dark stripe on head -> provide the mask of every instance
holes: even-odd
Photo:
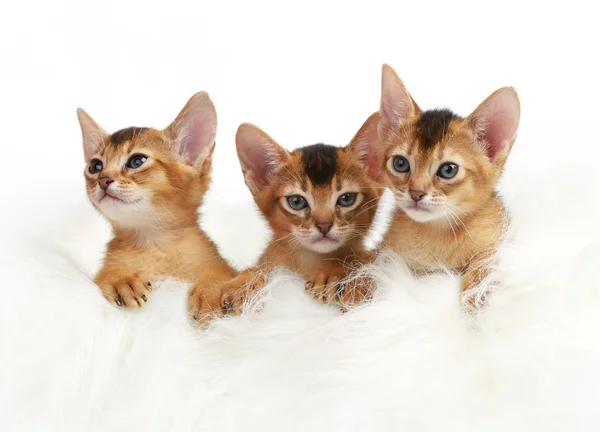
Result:
[[[118,146],[127,141],[131,140],[133,137],[142,133],[149,129],[146,127],[130,127],[128,128],[122,129],[114,133],[110,137],[110,141],[112,145]]]
[[[427,149],[432,147],[443,138],[446,133],[448,132],[451,121],[462,118],[451,111],[447,109],[435,109],[424,111],[416,123],[416,132],[418,141],[421,147]]]
[[[330,184],[334,176],[337,169],[337,154],[338,148],[334,146],[322,144],[316,144],[314,145],[306,146],[299,149],[304,167],[304,171],[310,180],[314,185],[323,185]]]

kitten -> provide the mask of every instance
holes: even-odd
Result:
[[[226,283],[205,289],[220,293],[220,303],[203,305],[202,311],[221,313],[220,308],[238,315],[246,297],[266,283],[265,275],[279,265],[301,275],[307,280],[306,289],[314,298],[323,303],[338,303],[345,307],[359,302],[370,296],[370,284],[362,277],[344,281],[354,268],[372,259],[364,244],[365,237],[373,221],[383,189],[372,180],[370,172],[372,161],[368,157],[366,137],[374,132],[368,129],[377,123],[367,122],[347,147],[342,148],[321,144],[312,145],[288,152],[260,129],[250,124],[241,124],[236,135],[236,146],[245,181],[256,203],[273,230],[273,238],[255,267],[247,269]],[[209,286],[205,281],[199,281],[202,286]]]
[[[515,90],[510,87],[501,88],[490,95],[466,119],[446,109],[421,110],[391,67],[384,65],[382,76],[382,94],[379,115],[378,139],[370,141],[371,152],[377,154],[379,180],[393,191],[398,209],[386,238],[387,243],[401,255],[413,269],[419,272],[426,272],[442,265],[462,273],[461,293],[469,292],[462,298],[472,306],[480,305],[482,297],[474,298],[475,290],[489,273],[490,265],[507,223],[507,214],[495,189],[516,136],[520,117],[520,103]]]
[[[215,143],[216,113],[208,94],[201,92],[192,97],[172,124],[162,131],[149,128],[132,127],[108,134],[81,108],[77,112],[83,136],[86,188],[91,203],[112,225],[114,237],[108,244],[104,265],[94,279],[105,298],[114,305],[134,309],[142,306],[151,298],[152,284],[158,278],[167,276],[190,281],[209,265],[212,271],[232,277],[235,273],[220,256],[215,246],[198,226],[198,210],[210,182],[211,158]]]

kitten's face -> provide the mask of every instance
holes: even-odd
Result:
[[[354,240],[364,238],[372,222],[380,196],[379,189],[375,188],[355,159],[353,154],[343,149],[319,144],[302,148],[291,153],[288,160],[284,162],[272,177],[270,189],[265,195],[270,199],[261,205],[271,224],[282,235],[290,234],[297,243],[307,249],[321,253],[331,252]],[[265,210],[264,206],[274,206]]]
[[[178,210],[181,194],[175,193],[175,189],[182,189],[187,196],[186,189],[190,188],[189,181],[193,173],[171,150],[171,143],[160,131],[138,128],[130,128],[112,134],[91,158],[85,169],[87,192],[92,203],[105,217],[123,227],[134,228],[158,224],[168,211]],[[190,202],[191,207],[196,203]],[[186,208],[188,204],[183,203]]]
[[[419,222],[428,222],[440,219],[452,222],[481,207],[489,197],[495,185],[492,165],[482,148],[475,145],[474,137],[462,119],[446,110],[425,112],[404,122],[395,132],[382,142],[382,160],[384,180],[393,193],[397,204],[408,216]]]
[[[384,65],[382,96],[378,133],[379,141],[377,151],[379,168],[382,172],[382,180],[393,192],[398,206],[412,219],[419,222],[445,221],[450,225],[458,225],[463,218],[481,208],[491,197],[515,138],[519,120],[519,100],[513,88],[502,88],[493,93],[468,118],[463,118],[446,109],[421,111],[393,70]]]
[[[278,146],[263,132],[248,124],[240,126],[237,137],[238,152],[247,183],[251,190],[258,205],[279,238],[284,237],[289,238],[289,243],[317,253],[330,253],[344,246],[363,241],[373,221],[381,194],[381,188],[376,185],[357,156],[354,145],[342,148],[320,144],[305,147],[289,153]],[[253,156],[253,148],[259,157],[265,156],[267,160],[259,163]],[[267,146],[260,150],[261,144]]]
[[[92,203],[113,225],[127,229],[167,228],[195,221],[197,209],[208,186],[210,178],[210,154],[215,139],[212,133],[202,135],[199,129],[206,128],[214,131],[212,103],[202,94],[193,97],[175,123],[164,131],[147,128],[127,128],[109,135],[96,125],[90,117],[81,110],[79,114],[85,143],[91,144],[84,147],[86,159],[85,175],[87,195]],[[178,136],[180,127],[184,132],[183,140]],[[208,120],[200,115],[208,110]],[[193,127],[197,129],[194,135]]]

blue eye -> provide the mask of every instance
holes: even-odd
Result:
[[[301,210],[309,206],[307,202],[306,199],[301,196],[297,195],[293,195],[288,197],[287,198],[287,202],[290,207],[294,210]]]
[[[458,167],[456,164],[452,163],[446,163],[442,165],[441,165],[439,169],[438,170],[437,175],[445,179],[450,179],[456,176],[456,175],[458,171]]]
[[[90,174],[96,174],[103,170],[103,165],[101,161],[97,159],[93,159],[90,163],[88,170]]]
[[[392,163],[394,170],[400,173],[408,173],[410,170],[410,165],[408,161],[405,157],[401,156],[396,156],[395,158],[394,156]]]
[[[353,205],[356,201],[358,193],[345,193],[339,197],[336,204],[343,207],[349,207]]]
[[[147,157],[143,155],[140,154],[136,154],[131,157],[128,161],[126,165],[128,168],[135,169],[139,168],[147,159]]]

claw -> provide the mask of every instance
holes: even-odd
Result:
[[[233,312],[233,301],[229,298],[228,298],[223,301],[223,310],[224,314],[232,314]]]

